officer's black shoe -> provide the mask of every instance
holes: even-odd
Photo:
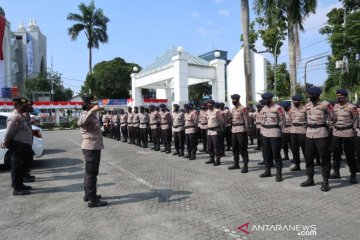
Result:
[[[305,187],[314,186],[315,184],[313,178],[314,177],[308,177],[306,181],[301,183],[300,185],[301,187]]]
[[[221,156],[224,157],[225,157],[225,153],[221,153]]]
[[[35,176],[28,174],[27,174],[23,177],[35,179]]]
[[[231,148],[229,147],[227,147],[226,151],[231,151]]]
[[[248,163],[244,163],[243,167],[242,168],[241,173],[247,173],[248,171]]]
[[[221,162],[217,162],[217,161],[213,163],[213,166],[217,166],[221,165]]]
[[[334,172],[330,175],[330,179],[340,179],[341,178],[340,174],[338,170],[334,170]]]
[[[261,147],[256,147],[254,150],[260,151],[261,149]]]
[[[283,181],[282,174],[282,169],[277,169],[276,178],[275,177],[276,182],[279,182]]]
[[[320,160],[316,160],[314,164],[314,166],[320,166],[321,165]]]
[[[266,162],[262,161],[257,164],[259,165],[265,165],[265,163]]]
[[[109,204],[105,201],[98,200],[94,201],[89,201],[88,203],[88,207],[91,208],[98,207],[102,207],[107,205]]]
[[[300,171],[301,169],[300,170],[300,165],[299,164],[295,164],[291,169],[290,167],[290,171]]]
[[[166,154],[170,154],[171,152],[171,150],[169,148],[166,152]]]
[[[160,148],[155,148],[154,152],[155,151],[160,151]]]
[[[88,196],[86,195],[85,194],[83,199],[85,203],[86,202],[90,200]],[[96,199],[98,200],[101,199],[101,195],[96,195]]]
[[[240,169],[240,166],[236,164],[233,165],[228,167],[228,170],[231,170]]]
[[[178,155],[181,153],[178,151],[175,152],[171,155],[175,155],[173,156]]]
[[[162,150],[160,151],[162,152],[166,152],[168,150],[164,149]]]
[[[214,163],[214,159],[209,159],[209,160],[204,163],[206,164],[210,164]]]
[[[261,179],[262,178],[271,177],[272,176],[271,173],[270,169],[266,169],[264,173],[260,174]]]
[[[206,149],[203,149],[198,152],[202,152],[200,153],[205,152],[206,152]]]
[[[286,154],[282,159],[282,161],[286,161],[289,160],[289,156]]]
[[[148,148],[148,146],[146,145],[144,145],[143,148]]]
[[[273,161],[270,165],[271,168],[275,167],[275,165]]]
[[[183,157],[186,158],[190,158],[190,154],[187,154]]]
[[[26,190],[21,188],[19,189],[14,189],[13,192],[13,196],[29,195],[31,194],[29,190]]]
[[[27,190],[31,190],[32,188],[33,187],[29,186],[23,184],[21,187],[22,189]]]
[[[195,160],[197,158],[194,156],[192,156],[188,159],[191,160]]]
[[[179,154],[179,157],[183,157],[184,155],[184,151],[182,149]]]
[[[294,159],[292,159],[291,162],[294,163],[295,163]]]
[[[351,173],[350,180],[349,182],[352,184],[357,184],[356,173],[352,174]]]
[[[30,183],[31,182],[35,182],[35,178],[31,178],[25,177],[23,178],[23,182]]]
[[[323,182],[321,187],[321,191],[322,191],[326,192],[330,190],[329,184],[327,179],[323,179]]]

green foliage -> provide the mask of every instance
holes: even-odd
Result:
[[[73,130],[74,129],[78,128],[78,119],[71,119],[70,124],[70,126]]]
[[[87,76],[85,83],[81,91],[83,93],[88,93],[89,89],[99,98],[105,98],[122,99],[130,97],[129,92],[131,89],[131,77],[132,69],[136,66],[140,70],[142,69],[139,65],[132,63],[128,63],[121,58],[116,58],[110,61],[104,61],[99,63],[95,65],[93,70],[93,74]]]
[[[290,75],[286,67],[286,63],[279,64],[275,69],[268,61],[267,68],[267,89],[274,94],[280,99],[284,98],[287,99],[290,97]]]
[[[32,92],[37,92],[35,91],[42,92],[51,92],[51,86],[53,81],[53,88],[54,92],[53,99],[55,101],[67,101],[71,99],[73,95],[73,91],[69,88],[64,88],[63,83],[61,79],[61,74],[60,74],[56,72],[49,73],[51,72],[41,72],[37,77],[25,80],[25,93],[27,97],[34,100]]]
[[[255,44],[258,39],[259,34],[258,33],[255,29],[255,25],[256,23],[257,22],[253,21],[250,23],[249,36],[249,41],[250,49],[255,52],[257,52],[256,46]],[[243,36],[243,34],[241,34],[240,39],[242,42],[244,41]]]
[[[192,85],[189,86],[189,99],[193,101],[196,107],[197,106],[201,103],[203,97],[211,95],[212,91],[212,86],[207,82],[203,82],[203,83]]]

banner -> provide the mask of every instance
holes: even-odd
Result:
[[[28,32],[27,35],[27,59],[28,75],[32,75],[34,71],[33,60],[33,50],[32,37]]]
[[[0,15],[0,84],[1,82],[0,86],[4,86],[4,84],[3,84],[5,79],[4,72],[4,60],[3,45],[3,41],[5,32],[6,20],[3,16]]]

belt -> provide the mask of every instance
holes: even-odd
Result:
[[[119,124],[127,124],[127,122],[122,122]]]
[[[183,125],[174,125],[173,128],[183,127]]]
[[[308,124],[307,126],[310,128],[319,128],[326,127],[326,124]]]
[[[140,122],[140,124],[146,124],[148,122]]]
[[[217,127],[208,128],[208,130],[212,131],[220,129],[219,128],[219,126],[215,126]]]
[[[133,124],[136,124],[141,122],[133,122]]]
[[[185,126],[185,129],[194,128],[196,127],[194,126]]]
[[[201,123],[201,125],[207,125],[207,123]]]
[[[291,127],[293,125],[287,125],[284,127],[288,128],[286,127]]]
[[[169,123],[161,123],[161,125],[169,125]]]
[[[262,124],[261,126],[268,129],[274,128],[278,128],[281,126],[277,125],[266,125]]]
[[[293,126],[306,126],[306,123],[292,123]]]
[[[159,123],[151,123],[148,125],[157,125]]]
[[[244,123],[234,123],[236,124],[232,124],[232,126],[242,126],[246,124]]]
[[[346,126],[342,127],[335,126],[333,127],[337,130],[343,130],[352,129],[353,127],[351,124],[350,126]]]

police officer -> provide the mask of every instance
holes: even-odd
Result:
[[[358,119],[356,127],[357,134],[356,137],[356,158],[357,172],[360,172],[360,115],[360,99],[357,103],[358,117]]]
[[[313,86],[307,89],[307,91],[310,101],[306,104],[307,118],[307,125],[305,145],[305,150],[306,172],[308,177],[306,181],[300,184],[301,187],[315,186],[313,178],[314,174],[314,161],[315,153],[318,152],[320,156],[321,161],[323,182],[322,181],[321,191],[330,191],[328,180],[330,175],[331,161],[330,162],[331,155],[329,147],[329,142],[327,126],[327,120],[333,118],[333,107],[329,102],[325,101],[320,101],[320,97],[322,90],[318,87]]]
[[[291,126],[290,132],[292,155],[293,153],[294,166],[289,171],[300,171],[300,147],[302,151],[304,157],[305,155],[305,142],[306,134],[307,116],[306,107],[302,104],[303,98],[301,95],[295,95],[292,97],[293,105],[290,110]]]
[[[336,91],[337,99],[338,103],[336,103],[333,109],[334,110],[333,129],[332,145],[333,149],[333,168],[334,172],[330,177],[330,179],[336,179],[340,178],[340,164],[342,149],[342,145],[346,156],[346,160],[348,165],[350,169],[351,176],[350,177],[350,183],[355,184],[357,183],[356,175],[355,146],[355,132],[357,125],[358,118],[358,114],[356,106],[346,101],[348,94],[347,90],[343,89],[339,89]]]
[[[232,115],[229,109],[227,108],[225,108],[225,104],[222,102],[219,103],[219,108],[222,112],[224,120],[225,128],[224,133],[224,137],[226,144],[226,150],[229,151],[231,150],[232,140],[232,125],[231,127],[232,119]],[[225,144],[224,147],[225,149]]]
[[[140,122],[139,113],[139,109],[136,105],[134,108],[133,121],[133,126],[134,142],[137,146],[140,146],[140,128],[139,130]]]
[[[190,103],[188,104],[184,104],[185,114],[184,116],[185,120],[185,134],[187,149],[187,155],[183,156],[186,158],[189,158],[189,160],[193,160],[196,159],[197,144],[198,144],[197,130],[198,122],[199,118],[196,110],[193,109],[193,105],[194,104]]]
[[[7,127],[3,142],[1,144],[1,148],[8,148],[10,152],[12,166],[11,173],[11,178],[13,190],[13,195],[29,195],[31,187],[24,185],[24,177],[29,163],[32,159],[33,152],[32,151],[32,131],[31,124],[27,120],[24,115],[27,110],[27,98],[17,98],[13,99],[14,105],[14,111],[10,115],[7,120]]]
[[[149,123],[151,131],[152,138],[154,145],[153,149],[151,150],[160,151],[160,139],[159,132],[160,116],[159,112],[156,110],[155,105],[150,104],[152,105],[149,106],[150,110]]]
[[[246,107],[241,105],[239,99],[240,101],[240,95],[238,94],[231,95],[232,103],[234,107],[231,111],[231,115],[232,123],[231,121],[232,144],[234,163],[235,164],[227,169],[231,170],[236,169],[240,169],[239,162],[239,152],[243,159],[243,167],[241,171],[243,173],[248,173],[248,164],[249,160],[248,151],[248,137],[247,133],[249,124],[249,115]]]
[[[133,128],[133,124],[134,114],[132,110],[132,107],[128,107],[128,115],[127,122],[128,132],[129,140],[128,144],[135,144],[134,133]]]
[[[265,105],[261,111],[262,119],[263,151],[263,155],[265,163],[265,172],[260,175],[260,177],[271,177],[271,164],[275,159],[275,165],[277,171],[275,181],[279,182],[283,180],[282,175],[282,170],[283,166],[280,153],[281,149],[281,139],[282,129],[285,123],[285,115],[282,107],[272,101],[273,97],[272,93],[267,92],[261,95],[265,101]]]
[[[222,155],[221,152],[221,141],[223,141],[222,134],[224,130],[225,126],[223,117],[220,110],[215,108],[215,102],[212,100],[208,100],[207,102],[208,112],[207,110],[208,129],[207,134],[208,150],[210,158],[209,160],[204,163],[209,164],[213,163],[214,166],[218,166],[222,164],[221,163],[220,160]],[[215,156],[216,160],[214,158]]]
[[[113,124],[114,138],[115,140],[120,141],[121,136],[120,131],[120,119],[117,113],[117,112],[114,111],[114,113],[112,119]]]
[[[284,161],[289,160],[289,154],[288,156],[289,150],[289,146],[291,149],[291,144],[290,133],[292,124],[291,121],[290,114],[291,102],[287,101],[283,101],[280,105],[283,107],[285,114],[285,124],[283,129],[282,138],[282,148],[284,153],[284,157],[281,159]]]
[[[128,114],[123,111],[125,110],[121,109],[120,110],[120,122],[121,132],[123,137],[123,141],[121,142],[127,142],[128,136],[128,131],[127,124]]]
[[[35,182],[35,176],[30,175],[31,168],[30,170],[32,163],[33,165],[33,158],[34,154],[32,154],[31,157],[30,161],[27,162],[25,174],[24,178],[24,182]],[[33,108],[33,101],[29,100],[27,100],[27,108],[25,113],[23,114],[31,127],[31,118],[30,113],[32,113],[34,109]]]
[[[163,141],[164,149],[160,152],[164,152],[167,154],[171,153],[171,114],[166,110],[166,106],[165,104],[161,104],[159,105],[160,111],[160,117],[161,129],[161,133]]]
[[[148,114],[145,110],[144,106],[140,106],[139,121],[140,121],[139,130],[140,139],[140,143],[143,148],[147,148],[148,146],[148,134],[149,116]]]
[[[252,115],[254,119],[256,126],[256,134],[257,144],[257,148],[254,149],[256,150],[261,150],[262,146],[262,142],[261,125],[261,116],[260,112],[263,106],[259,102],[256,106],[256,112]]]
[[[172,116],[172,120],[173,124],[172,126],[174,138],[175,151],[172,155],[177,155],[180,157],[184,156],[185,136],[185,127],[184,129],[185,123],[185,117],[184,113],[180,110],[180,106],[177,104],[173,104],[173,108],[174,110]]]
[[[203,146],[202,150],[199,151],[202,152],[206,152],[207,154],[207,107],[206,103],[202,103],[200,112],[199,113],[199,122],[200,134]]]

